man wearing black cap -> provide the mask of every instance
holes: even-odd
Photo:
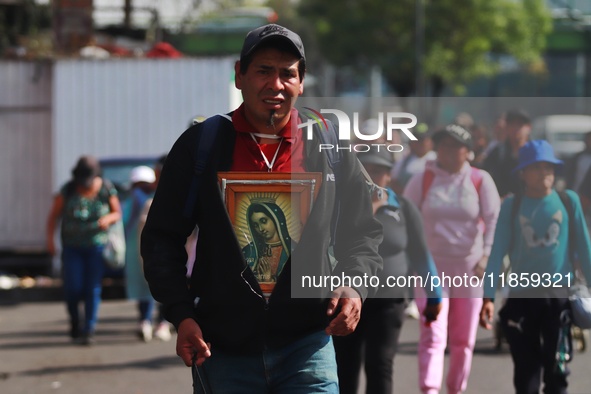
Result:
[[[528,142],[531,131],[531,122],[528,114],[521,110],[510,110],[505,115],[505,131],[507,138],[504,143],[499,143],[487,156],[482,165],[483,169],[490,173],[494,180],[501,198],[505,198],[508,194],[514,194],[520,191],[521,186],[518,178],[512,175],[512,171],[518,162],[518,150]]]
[[[294,298],[293,293],[301,290],[301,273],[306,272],[322,278],[341,274],[353,277],[373,276],[383,263],[376,250],[381,240],[381,225],[373,218],[370,197],[358,163],[353,154],[342,154],[336,176],[325,153],[319,150],[319,134],[308,142],[297,127],[302,121],[294,104],[302,92],[305,69],[305,52],[300,37],[284,27],[272,24],[258,28],[248,33],[235,68],[235,84],[242,92],[244,103],[226,118],[232,122],[229,127],[219,126],[205,169],[200,176],[199,190],[189,217],[184,210],[199,153],[195,148],[205,133],[211,132],[206,121],[190,127],[177,141],[168,155],[142,236],[142,251],[147,279],[154,297],[164,305],[166,317],[178,329],[177,352],[187,366],[193,366],[194,392],[260,393],[273,392],[311,393],[338,393],[338,383],[332,335],[347,335],[354,330],[359,319],[362,301],[371,290],[366,286],[342,287],[314,292],[314,297]],[[217,176],[218,171],[295,173],[312,172],[322,173],[322,183],[295,249],[280,252],[291,253],[272,288],[270,295],[264,294],[251,266],[246,261],[220,193]],[[188,286],[185,277],[185,241],[196,225],[200,228],[196,251],[196,261]],[[346,214],[341,214],[338,222],[331,220],[336,212],[337,183],[339,205]],[[333,270],[329,256],[329,245],[333,244],[337,264]],[[331,240],[332,223],[337,223],[336,236]]]

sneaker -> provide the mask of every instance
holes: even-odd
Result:
[[[152,326],[151,322],[145,320],[140,323],[140,335],[141,339],[145,342],[150,342],[152,339]]]
[[[171,340],[171,337],[170,326],[168,322],[161,322],[156,329],[154,333],[154,336],[160,340],[166,342]]]
[[[81,345],[89,346],[93,346],[96,342],[96,340],[94,336],[94,332],[89,332],[87,333],[83,333],[79,339],[78,343]]]
[[[419,320],[420,316],[420,314],[417,306],[415,301],[411,300],[407,306],[405,310],[405,315],[416,320]]]

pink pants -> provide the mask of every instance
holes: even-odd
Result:
[[[436,320],[426,327],[422,313],[426,306],[426,299],[423,289],[415,289],[416,301],[418,308],[421,313],[420,336],[418,352],[419,372],[419,386],[423,394],[435,394],[440,392],[444,368],[445,349],[449,343],[449,368],[446,383],[448,394],[455,394],[465,391],[470,372],[479,319],[479,315],[482,305],[482,295],[479,289],[467,289],[443,288],[442,309]],[[439,273],[442,267],[438,264]],[[471,272],[469,269],[463,272]]]

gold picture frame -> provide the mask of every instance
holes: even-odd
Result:
[[[223,199],[245,259],[255,275],[265,296],[270,295],[278,276],[299,240],[321,185],[322,178],[320,173],[273,173],[251,172],[219,172],[218,179]]]

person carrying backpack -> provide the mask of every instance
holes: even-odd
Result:
[[[312,297],[296,298],[292,292],[302,290],[302,273],[320,278],[334,275],[354,277],[374,276],[383,264],[377,250],[382,238],[381,225],[373,216],[370,194],[359,163],[353,153],[342,152],[338,165],[333,168],[327,154],[320,150],[320,131],[309,141],[300,125],[304,123],[294,104],[302,93],[306,59],[302,42],[297,34],[279,25],[272,24],[260,27],[248,33],[235,68],[235,86],[242,91],[244,103],[227,117],[214,117],[192,126],[179,137],[167,157],[142,235],[141,246],[145,275],[155,299],[164,304],[165,316],[178,330],[176,351],[187,366],[192,366],[194,392],[239,393],[289,392],[296,393],[338,393],[338,379],[332,335],[347,335],[355,329],[360,315],[362,303],[372,289],[365,285],[340,286],[331,291],[325,288],[314,290]],[[285,252],[290,253],[267,298],[245,257],[222,197],[217,175],[219,171],[242,172],[269,172],[290,174],[308,172],[322,173],[322,182],[295,249],[287,251],[283,245],[268,245],[268,257]],[[195,264],[187,284],[185,242],[197,224],[199,228]],[[331,233],[331,223],[340,210],[335,234]],[[334,268],[328,251],[332,245],[337,262]],[[215,139],[208,149],[205,143],[209,137]]]
[[[372,194],[374,214],[384,228],[384,240],[380,245],[379,252],[384,262],[384,268],[379,274],[382,283],[387,283],[388,279],[395,278],[399,284],[395,287],[380,287],[375,296],[364,303],[360,321],[354,333],[345,337],[334,338],[338,369],[340,389],[340,394],[356,394],[359,389],[360,372],[363,364],[366,377],[366,387],[364,392],[371,394],[391,394],[393,389],[393,374],[394,358],[398,348],[399,338],[404,321],[404,312],[409,292],[411,277],[419,275],[424,279],[437,274],[434,262],[427,248],[421,216],[415,205],[389,188],[391,168],[393,164],[392,155],[385,150],[371,150],[356,154],[376,187]],[[441,307],[441,288],[435,288],[429,291],[429,298],[423,315],[435,321]]]
[[[47,247],[51,255],[56,254],[55,235],[58,222],[61,218],[62,270],[64,294],[70,321],[70,337],[75,341],[85,345],[93,345],[99,307],[101,301],[102,281],[104,272],[103,251],[108,239],[107,230],[122,217],[120,204],[115,187],[101,177],[101,170],[98,160],[91,156],[81,156],[72,172],[72,179],[64,185],[54,199],[47,219]],[[84,318],[81,322],[79,307],[80,301],[84,302]]]
[[[126,251],[125,277],[126,281],[126,292],[128,299],[137,301],[138,318],[138,336],[145,342],[151,341],[153,334],[153,313],[156,304],[150,292],[144,277],[139,249],[139,227],[142,211],[146,203],[152,196],[156,177],[153,169],[147,166],[141,165],[133,168],[130,174],[131,189],[128,202],[129,212],[125,221]]]
[[[519,109],[515,109],[506,112],[503,117],[503,135],[504,141],[499,141],[488,153],[482,164],[481,168],[490,173],[502,198],[517,191],[519,187],[519,183],[517,179],[511,176],[511,170],[517,165],[519,149],[529,140],[532,128],[530,116],[524,111]]]
[[[567,393],[568,362],[572,358],[571,321],[568,295],[569,287],[574,286],[573,269],[575,253],[587,283],[591,283],[591,246],[579,199],[574,191],[558,192],[553,187],[556,173],[562,169],[563,162],[555,157],[552,147],[546,140],[535,140],[527,143],[519,151],[518,164],[513,171],[523,183],[523,192],[507,198],[502,205],[484,283],[484,299],[480,317],[480,325],[490,330],[494,309],[495,290],[501,287],[509,287],[509,296],[499,313],[502,329],[509,344],[514,366],[513,381],[516,393],[538,393],[543,380],[545,393]],[[509,254],[511,272],[505,279],[500,274],[503,257]]]
[[[500,199],[492,177],[485,171],[471,167],[468,160],[472,144],[471,134],[460,125],[450,124],[433,135],[438,160],[428,162],[424,173],[416,174],[408,183],[404,195],[419,207],[423,219],[427,245],[433,257],[442,286],[442,309],[437,319],[429,324],[421,324],[418,354],[419,368],[419,384],[421,392],[431,394],[439,393],[443,376],[445,350],[449,343],[450,364],[446,380],[447,392],[456,394],[465,391],[470,372],[482,300],[482,289],[465,282],[459,284],[457,278],[481,277],[492,245],[494,231],[500,206]],[[421,312],[426,308],[427,302],[424,290],[416,287],[415,292],[416,302]]]

